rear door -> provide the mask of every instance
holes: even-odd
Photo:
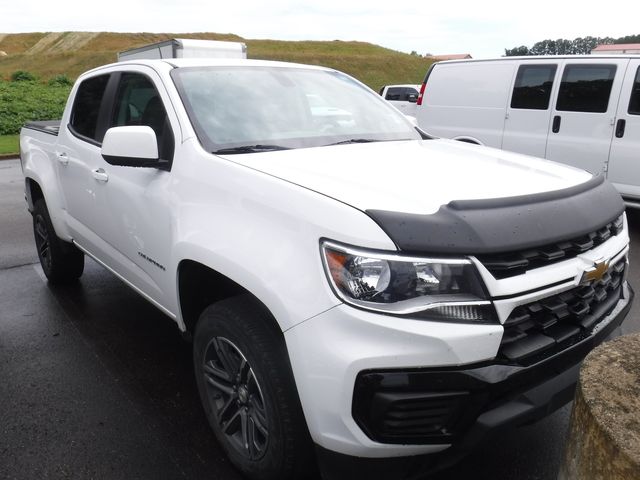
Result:
[[[608,178],[623,195],[640,200],[640,60],[636,59],[630,61],[622,88],[617,114],[613,140],[609,159]]]
[[[605,171],[614,130],[615,119],[620,89],[629,59],[584,60],[580,59],[570,59],[564,61],[560,82],[552,115],[546,150],[546,158],[578,167],[595,174]]]
[[[524,62],[518,67],[507,111],[502,145],[503,149],[540,157],[545,157],[547,140],[551,115],[551,102],[552,94],[557,83],[556,79],[559,69],[559,62],[546,62],[533,61]]]
[[[108,87],[113,84],[110,74],[101,74],[83,80],[77,88],[71,113],[68,122],[60,127],[59,139],[55,154],[57,161],[59,182],[63,193],[68,226],[75,240],[94,253],[99,253],[99,240],[93,227],[97,219],[102,218],[106,212],[100,211],[97,201],[97,194],[103,185],[95,177],[102,162],[100,149],[106,128],[103,115]]]

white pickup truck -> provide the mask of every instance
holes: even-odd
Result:
[[[172,59],[124,62],[98,68],[79,76],[60,122],[32,123],[22,129],[20,143],[26,195],[41,265],[50,282],[76,281],[82,274],[85,254],[93,258],[175,321],[181,330],[192,334],[194,366],[202,404],[211,428],[233,463],[250,479],[300,479],[317,464],[325,478],[401,478],[444,465],[496,430],[538,420],[571,399],[581,359],[597,344],[617,333],[634,297],[627,280],[629,238],[622,199],[604,179],[571,167],[498,150],[429,138],[373,91],[343,73],[326,68],[252,60]],[[327,115],[327,107],[343,112],[341,122]]]
[[[404,84],[402,85],[388,85],[381,88],[379,92],[380,96],[400,110],[403,114],[415,117],[416,111],[417,101],[421,87],[421,85]]]

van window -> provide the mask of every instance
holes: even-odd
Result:
[[[628,111],[629,114],[640,115],[640,66],[636,73],[635,80],[632,89]]]
[[[517,74],[511,102],[511,108],[545,110],[549,107],[551,92],[557,68],[556,64],[550,65],[521,65]]]
[[[101,103],[110,75],[100,75],[83,81],[78,88],[76,95],[70,122],[70,126],[73,133],[98,142],[102,142],[102,138],[97,138],[97,126]]]
[[[595,65],[576,64],[566,66],[563,74],[556,108],[560,111],[603,113],[607,111],[611,91],[616,71],[616,65]]]

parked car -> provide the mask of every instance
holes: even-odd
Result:
[[[379,93],[384,99],[388,101],[406,115],[415,116],[416,112],[416,104],[421,85],[416,85],[406,84],[404,85],[392,85],[384,86],[380,89]]]
[[[596,174],[602,173],[612,182],[630,206],[640,207],[640,170],[637,159],[640,148],[640,55],[617,55],[613,56],[545,56],[515,57],[492,60],[475,60],[440,62],[433,65],[426,75],[417,109],[418,124],[431,134],[532,155],[573,165]]]
[[[85,254],[98,262],[176,322],[180,330],[192,336],[195,375],[206,419],[233,464],[250,479],[300,479],[317,463],[326,478],[399,478],[442,465],[496,431],[539,419],[572,399],[581,359],[596,345],[616,334],[632,303],[633,291],[627,282],[629,237],[622,199],[603,177],[552,162],[448,140],[431,139],[371,90],[345,74],[328,68],[252,60],[181,59],[124,61],[81,74],[73,88],[60,123],[30,123],[21,130],[20,144],[26,196],[42,270],[51,283],[72,282],[82,276]],[[313,104],[320,98],[331,99],[331,107],[351,115],[326,129],[326,111]]]

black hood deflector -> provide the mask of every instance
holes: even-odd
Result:
[[[624,210],[624,203],[614,187],[601,176],[597,176],[584,183],[565,189],[535,194],[495,199],[473,200],[454,200],[443,206],[435,213],[426,215],[376,210],[366,210],[367,214],[382,228],[402,251],[417,253],[456,254],[492,254],[532,248],[578,237],[597,230],[618,217]]]

